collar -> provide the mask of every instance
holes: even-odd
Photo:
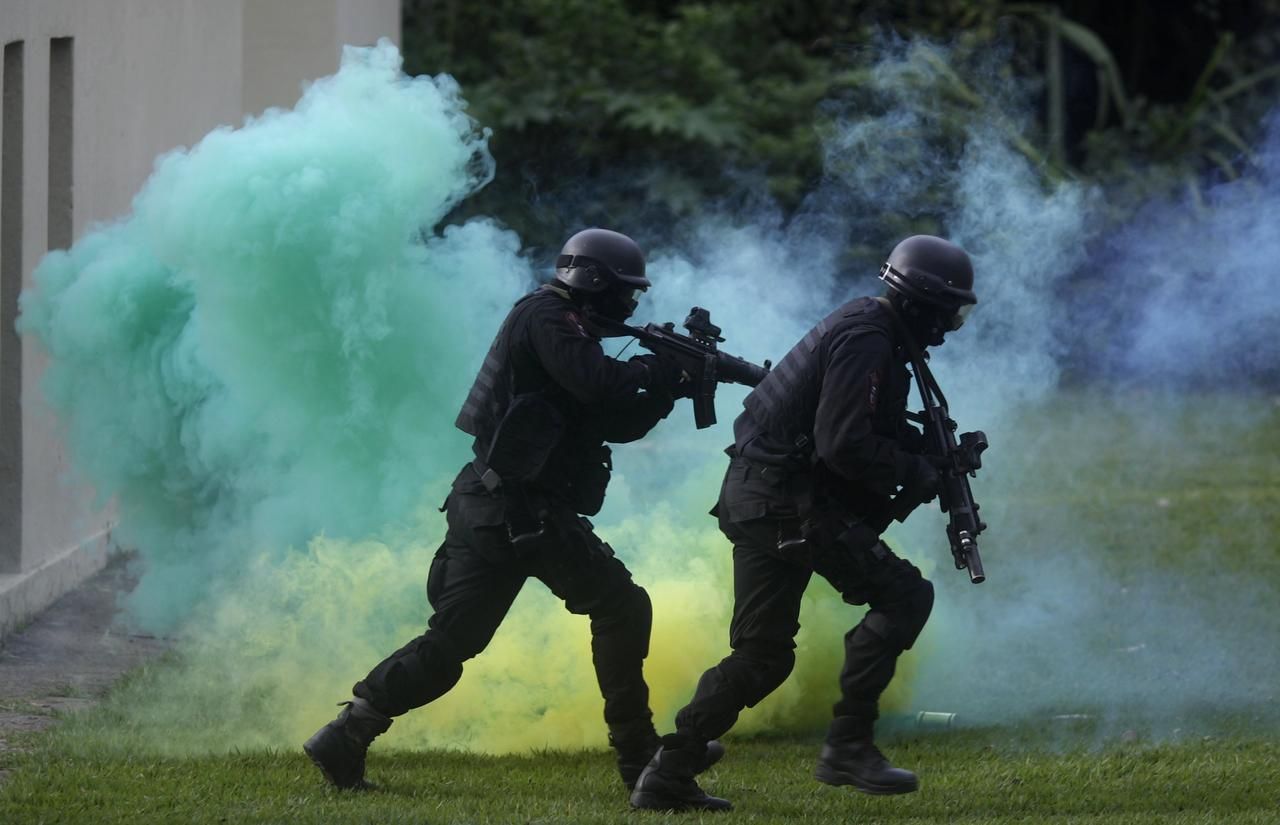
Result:
[[[873,298],[886,312],[892,320],[894,328],[898,333],[900,348],[904,349],[910,361],[928,361],[929,355],[926,349],[919,347],[904,320],[888,298],[882,296],[878,296]]]
[[[568,290],[556,285],[548,283],[540,286],[539,289],[548,291],[553,293],[565,300],[572,300],[571,296]]]

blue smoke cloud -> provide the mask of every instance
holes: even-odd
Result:
[[[1280,374],[1280,344],[1271,330],[1280,314],[1280,232],[1280,117],[1272,117],[1246,177],[1214,186],[1206,192],[1202,203],[1189,199],[1149,203],[1131,223],[1109,237],[1095,256],[1099,284],[1090,305],[1079,307],[1082,312],[1096,312],[1112,323],[1109,332],[1117,345],[1105,348],[1104,370],[1117,377],[1201,385],[1240,385],[1263,379],[1274,382]]]

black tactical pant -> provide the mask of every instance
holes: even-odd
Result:
[[[721,518],[721,529],[734,544],[734,610],[730,630],[731,654],[701,676],[692,701],[676,715],[677,732],[702,741],[721,737],[732,726],[743,708],[754,706],[784,682],[792,669],[802,594],[814,572],[826,579],[849,604],[869,604],[871,609],[844,638],[845,657],[839,680],[841,697],[834,707],[834,715],[876,719],[878,699],[894,675],[898,655],[911,647],[931,613],[934,589],[915,566],[893,554],[881,541],[855,549],[827,540],[816,541],[799,554],[778,550],[779,532],[793,525],[767,517],[736,523]]]
[[[591,530],[590,522],[569,512],[553,513],[546,537],[526,551],[517,551],[508,539],[500,500],[489,496],[453,492],[448,501],[448,532],[431,565],[427,587],[428,600],[434,609],[426,632],[389,656],[352,688],[355,695],[371,702],[381,712],[392,717],[426,704],[446,693],[461,677],[464,662],[485,650],[527,578],[536,577],[564,602],[569,612],[590,616],[594,668],[605,703],[605,721],[614,726],[650,717],[647,686],[641,670],[648,651],[652,614],[648,593],[633,582],[628,569]]]

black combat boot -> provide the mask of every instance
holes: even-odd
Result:
[[[630,799],[631,807],[639,809],[678,811],[688,810],[725,811],[733,807],[729,801],[706,794],[693,778],[723,756],[724,749],[716,741],[714,758],[709,759],[711,748],[698,742],[669,735],[638,779]]]
[[[633,790],[637,779],[661,744],[660,740],[649,716],[634,722],[609,726],[609,742],[615,751],[619,773],[628,791]]]
[[[843,716],[834,718],[828,731],[826,742],[821,751],[814,776],[821,782],[832,785],[850,785],[864,793],[880,795],[909,793],[918,790],[918,779],[914,773],[892,766],[872,741],[873,724],[871,720],[859,717]]]
[[[390,727],[392,720],[379,712],[367,701],[360,697],[340,704],[345,706],[338,716],[314,734],[303,746],[304,751],[319,768],[330,783],[339,788],[350,789],[366,789],[374,787],[364,779],[366,753],[371,742]]]
[[[609,743],[615,750],[619,773],[628,791],[632,791],[640,774],[662,744],[649,718],[622,725],[609,725]],[[701,773],[720,761],[726,750],[720,742],[712,740],[707,742],[703,759],[694,774]]]

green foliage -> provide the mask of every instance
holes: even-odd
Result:
[[[1229,3],[1207,0],[1179,19],[1165,17],[1156,4],[1120,25],[1099,3],[1003,3],[996,0],[873,0],[855,5],[825,0],[727,0],[718,3],[663,0],[502,0],[468,4],[455,0],[406,0],[405,47],[410,72],[451,73],[462,83],[476,118],[494,130],[492,147],[500,168],[495,183],[462,207],[467,214],[495,214],[533,244],[557,244],[571,222],[625,219],[629,225],[664,224],[694,214],[711,203],[766,197],[789,212],[817,187],[823,174],[822,139],[831,120],[852,105],[867,105],[867,71],[896,38],[923,38],[940,44],[936,119],[956,131],[996,110],[1012,144],[1037,163],[1048,180],[1075,175],[1118,182],[1117,212],[1151,194],[1203,181],[1206,170],[1230,179],[1247,167],[1259,124],[1280,87],[1280,33],[1233,12]],[[1152,55],[1199,78],[1175,97],[1147,95],[1151,72],[1138,59]],[[1219,29],[1217,48],[1202,54],[1184,44]],[[1263,21],[1280,13],[1280,0],[1261,0],[1251,13]]]
[[[555,214],[530,222],[521,207],[567,180],[631,179],[613,186],[604,202],[573,204],[599,220],[616,211],[634,212],[650,200],[664,213],[679,216],[697,210],[706,199],[732,193],[741,169],[764,176],[771,196],[794,204],[820,170],[814,107],[829,94],[834,78],[819,47],[788,36],[780,27],[797,23],[787,2],[690,4],[644,9],[617,0],[519,1],[488,4],[410,3],[406,10],[406,50],[412,71],[448,71],[462,82],[478,119],[495,130],[492,148],[502,171],[494,187],[471,206],[474,211],[496,214],[522,230],[548,228],[558,237]]]

